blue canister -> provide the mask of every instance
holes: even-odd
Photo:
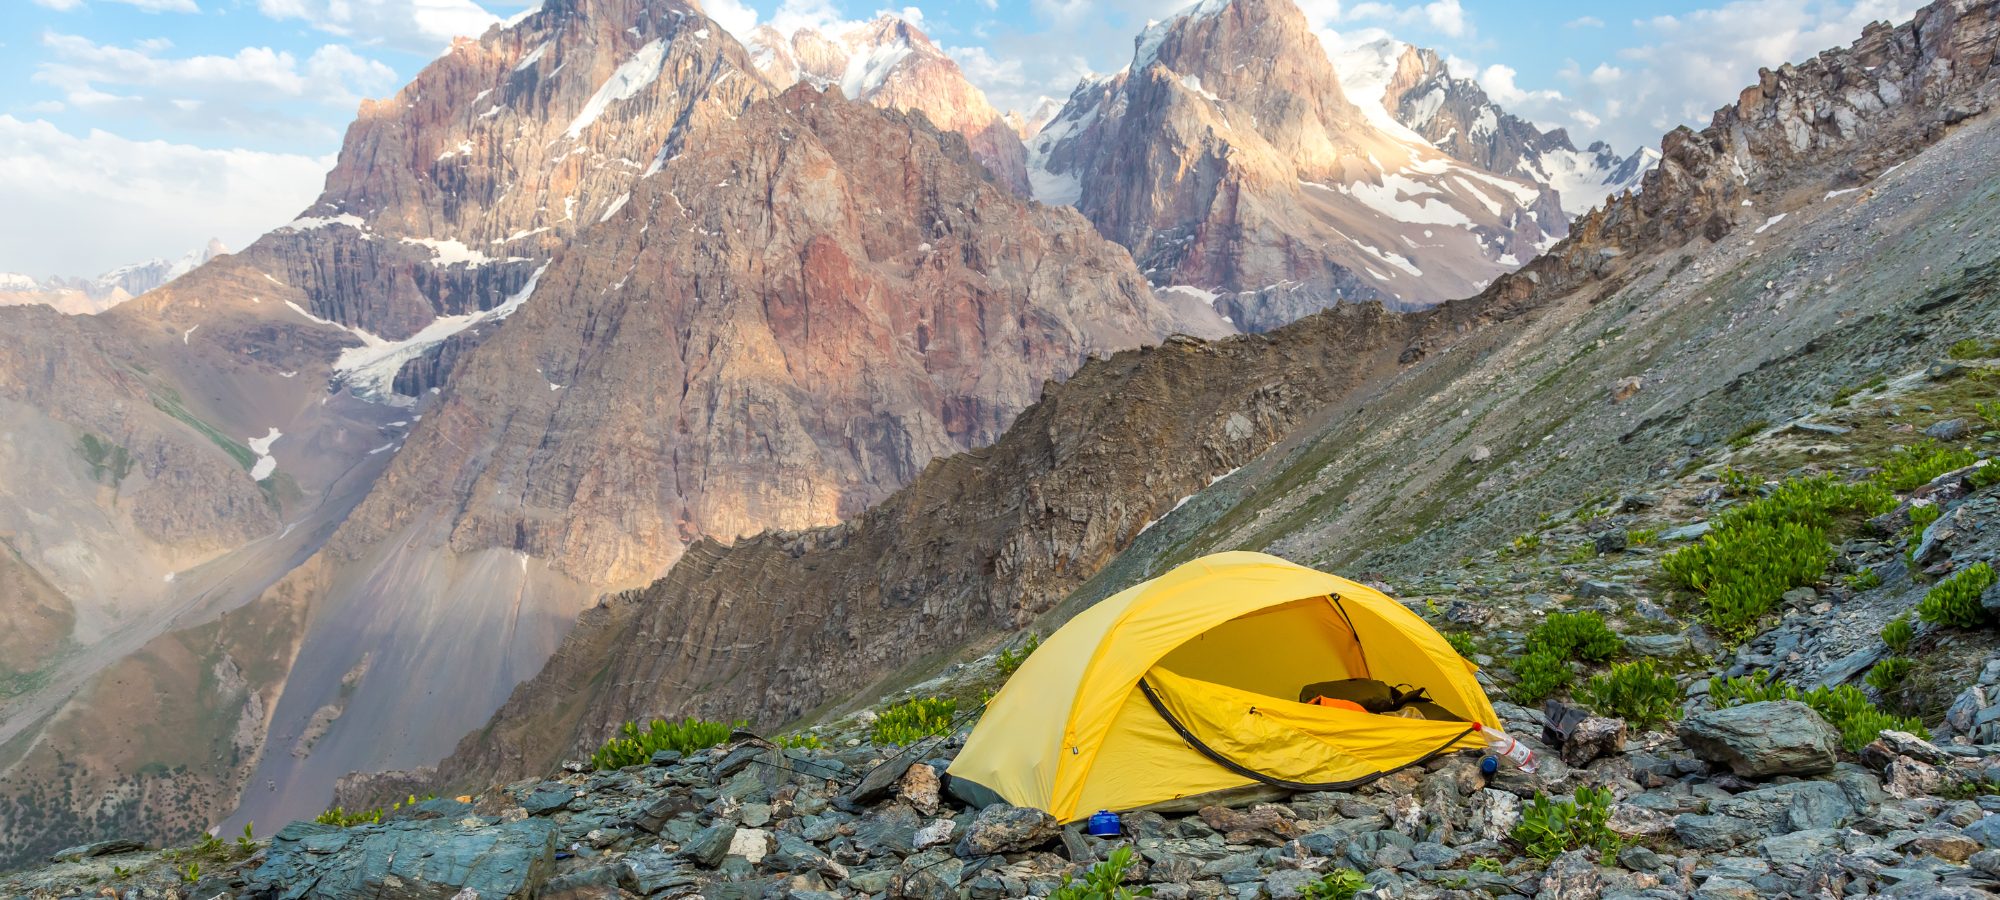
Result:
[[[1099,837],[1118,837],[1121,832],[1121,823],[1118,815],[1107,810],[1101,810],[1089,818],[1086,829],[1088,834]]]
[[[1492,755],[1486,755],[1481,758],[1479,767],[1481,774],[1487,777],[1492,777],[1497,773],[1499,766],[1499,761],[1497,757]]]

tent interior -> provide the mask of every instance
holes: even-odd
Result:
[[[1388,685],[1427,689],[1433,702],[1459,721],[1471,720],[1454,692],[1438,688],[1448,683],[1434,658],[1415,649],[1407,633],[1393,628],[1366,608],[1346,606],[1333,597],[1312,597],[1262,609],[1225,622],[1191,638],[1161,659],[1155,666],[1181,678],[1263,696],[1281,702],[1300,702],[1302,689],[1310,685],[1347,679],[1370,679]]]

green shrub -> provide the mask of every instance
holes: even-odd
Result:
[[[1900,656],[1890,656],[1877,663],[1869,672],[1865,678],[1866,683],[1886,698],[1896,691],[1908,676],[1913,665],[1910,659]]]
[[[1541,545],[1543,536],[1538,533],[1527,533],[1518,536],[1513,539],[1511,546],[1516,553],[1527,553],[1537,550]]]
[[[1894,505],[1894,497],[1879,484],[1845,484],[1830,476],[1791,479],[1769,494],[1723,513],[1700,542],[1675,551],[1662,560],[1663,571],[1675,582],[1705,594],[1708,621],[1726,636],[1741,638],[1754,634],[1761,619],[1776,607],[1785,591],[1818,581],[1834,556],[1828,533],[1837,516],[1852,514],[1875,515]]]
[[[1473,858],[1468,867],[1470,870],[1497,874],[1504,872],[1504,865],[1498,858],[1482,856]]]
[[[781,736],[773,742],[783,749],[810,750],[826,749],[826,745],[818,735],[810,732],[797,732]]]
[[[1523,808],[1520,819],[1511,832],[1511,836],[1533,858],[1546,862],[1570,850],[1582,847],[1597,847],[1606,857],[1616,852],[1619,837],[1607,827],[1613,795],[1607,788],[1578,787],[1571,798],[1551,798],[1539,792]]]
[[[1508,693],[1518,703],[1531,706],[1571,684],[1573,677],[1567,657],[1545,650],[1537,650],[1515,659],[1512,670],[1517,680]]]
[[[1977,401],[1974,405],[1974,412],[1991,427],[2000,427],[2000,401]]]
[[[1995,574],[1989,563],[1981,562],[1963,568],[1929,590],[1917,608],[1919,617],[1925,622],[1959,628],[1978,628],[1990,620],[1979,598],[1995,582]]]
[[[1473,638],[1466,632],[1450,632],[1445,635],[1447,641],[1455,651],[1462,657],[1469,658],[1477,652],[1477,648]]]
[[[957,706],[955,698],[912,698],[892,705],[880,713],[873,727],[872,740],[879,745],[905,745],[950,731]]]
[[[1851,589],[1859,591],[1873,589],[1882,583],[1879,575],[1873,568],[1865,568],[1860,571],[1844,577],[1843,582]]]
[[[1727,439],[1727,445],[1732,449],[1740,449],[1747,446],[1754,441],[1755,437],[1769,427],[1769,422],[1765,420],[1757,420],[1745,425]]]
[[[1886,646],[1894,653],[1902,653],[1914,638],[1914,628],[1907,613],[1897,616],[1884,626],[1880,635]]]
[[[1751,473],[1726,465],[1719,476],[1720,483],[1726,496],[1733,497],[1746,497],[1755,495],[1761,487],[1763,481]]]
[[[1011,648],[1002,649],[996,660],[996,667],[1003,676],[1010,676],[1040,647],[1040,639],[1037,634],[1031,633],[1018,652]]]
[[[1627,534],[1627,543],[1631,546],[1647,546],[1657,542],[1659,535],[1659,530],[1655,528],[1631,529]]]
[[[1305,900],[1351,900],[1362,891],[1371,887],[1361,872],[1352,868],[1338,867],[1329,871],[1318,881],[1307,885],[1301,892],[1300,896]]]
[[[1989,462],[1974,469],[1968,476],[1968,480],[1974,490],[1983,490],[2000,483],[2000,462]]]
[[[1872,703],[1860,689],[1852,685],[1843,685],[1833,688],[1820,687],[1808,692],[1801,692],[1791,685],[1776,681],[1768,672],[1760,671],[1750,675],[1727,679],[1717,677],[1710,680],[1710,698],[1718,708],[1774,700],[1793,700],[1805,703],[1823,717],[1841,734],[1843,747],[1855,753],[1874,740],[1882,730],[1905,731],[1927,739],[1930,735],[1918,718],[1896,716],[1883,712]]]
[[[1598,555],[1594,544],[1586,542],[1575,547],[1561,558],[1560,563],[1572,565],[1584,563],[1593,559]]]
[[[337,806],[322,813],[314,819],[317,824],[330,825],[344,828],[362,824],[380,824],[384,811],[380,808],[350,813]]]
[[[1885,376],[1877,376],[1862,384],[1843,388],[1836,392],[1832,400],[1832,406],[1843,406],[1854,396],[1860,392],[1880,388],[1888,382]]]
[[[1604,661],[1616,654],[1622,645],[1621,638],[1607,626],[1599,612],[1586,611],[1575,613],[1556,612],[1551,614],[1528,635],[1527,646],[1531,653],[1544,650],[1563,658],[1575,657],[1594,662]]]
[[[746,722],[723,723],[689,717],[675,724],[655,718],[643,731],[635,722],[626,722],[619,731],[624,736],[608,741],[594,753],[591,759],[594,768],[601,771],[648,763],[656,752],[668,750],[689,754],[715,746],[727,740],[732,731],[748,727]]]
[[[1973,451],[1947,446],[1928,440],[1920,444],[1910,446],[1888,455],[1881,464],[1877,480],[1892,490],[1905,491],[1914,489],[1949,471],[1971,465],[1978,460]]]
[[[1678,718],[1682,692],[1673,677],[1656,669],[1653,660],[1640,660],[1635,662],[1616,664],[1608,673],[1590,678],[1580,692],[1579,699],[1599,714],[1621,718],[1640,728],[1655,727]]]
[[[1955,360],[1983,359],[1994,355],[1996,351],[2000,351],[2000,342],[1989,342],[1974,338],[1966,338],[1955,342],[1946,349],[1948,357]]]
[[[1123,882],[1134,861],[1135,855],[1131,845],[1115,848],[1105,859],[1088,870],[1080,880],[1066,873],[1060,886],[1050,894],[1050,900],[1129,900],[1133,898],[1152,896],[1152,887],[1134,889],[1126,887]]]

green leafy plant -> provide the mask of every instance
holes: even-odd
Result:
[[[1447,641],[1456,652],[1462,657],[1469,658],[1477,652],[1477,647],[1474,640],[1470,634],[1463,632],[1450,632],[1445,635]]]
[[[1756,436],[1768,428],[1770,423],[1766,420],[1756,420],[1741,427],[1727,439],[1727,446],[1733,449],[1740,449],[1747,446],[1754,441]]]
[[[1546,650],[1564,657],[1572,656],[1594,662],[1607,660],[1617,653],[1622,646],[1619,636],[1607,626],[1601,614],[1591,611],[1573,613],[1557,612],[1551,614],[1528,635],[1527,644],[1529,651]]]
[[[1498,858],[1482,856],[1473,858],[1467,867],[1472,870],[1494,874],[1500,874],[1504,872],[1504,865]]]
[[[1572,565],[1588,562],[1598,556],[1594,544],[1586,542],[1575,547],[1561,558],[1560,563]]]
[[[1538,533],[1525,533],[1514,538],[1511,543],[1512,550],[1518,554],[1530,553],[1538,549],[1542,543],[1542,535]]]
[[[1301,892],[1302,900],[1351,900],[1362,891],[1371,887],[1362,872],[1351,868],[1338,867],[1328,871],[1319,881],[1307,885]]]
[[[657,718],[643,730],[634,722],[626,722],[620,730],[623,736],[608,741],[593,754],[591,761],[595,769],[603,771],[648,763],[655,753],[667,750],[688,754],[715,746],[727,740],[732,731],[748,727],[746,722],[723,723],[690,717],[674,724]]]
[[[1866,683],[1886,698],[1895,692],[1908,676],[1913,666],[1912,659],[1900,656],[1890,656],[1877,663],[1865,677]]]
[[[1578,787],[1571,798],[1551,798],[1539,791],[1523,808],[1520,820],[1511,831],[1511,836],[1530,857],[1546,862],[1570,850],[1582,847],[1596,847],[1605,855],[1615,854],[1619,841],[1617,834],[1607,827],[1613,796],[1607,788]]]
[[[1987,463],[1976,468],[1969,474],[1968,481],[1974,490],[1983,490],[2000,483],[2000,464],[1989,460]]]
[[[1832,406],[1841,406],[1847,404],[1852,397],[1864,391],[1877,389],[1885,385],[1887,380],[1885,376],[1877,376],[1862,384],[1841,388],[1834,396],[1831,402]]]
[[[1750,473],[1733,467],[1726,466],[1718,476],[1725,495],[1731,497],[1748,497],[1756,494],[1762,486],[1762,480]]]
[[[1804,703],[1822,716],[1841,734],[1843,747],[1855,753],[1874,740],[1882,730],[1904,731],[1928,739],[1929,733],[1917,718],[1891,715],[1878,709],[1860,689],[1852,685],[1842,685],[1833,688],[1821,687],[1803,693],[1791,685],[1774,680],[1768,672],[1758,671],[1749,675],[1726,679],[1717,677],[1710,680],[1710,698],[1718,708],[1774,700],[1792,700]]]
[[[1152,887],[1128,888],[1123,883],[1135,859],[1133,848],[1127,845],[1116,848],[1105,859],[1088,870],[1080,880],[1066,873],[1060,886],[1050,894],[1050,900],[1131,900],[1152,895]]]
[[[1608,673],[1591,677],[1579,693],[1579,699],[1600,714],[1622,718],[1641,728],[1658,726],[1678,718],[1682,691],[1672,676],[1657,670],[1652,659],[1614,665]]]
[[[133,870],[127,868],[119,865],[113,865],[113,878],[120,880],[129,880],[134,874]]]
[[[201,872],[201,868],[199,862],[189,862],[181,872],[181,877],[183,882],[189,884],[194,884],[200,882]]]
[[[1974,404],[1975,413],[1991,427],[2000,427],[2000,401],[1979,401]]]
[[[1880,635],[1886,646],[1894,653],[1903,653],[1915,636],[1914,628],[1907,613],[1897,616],[1884,626]]]
[[[1928,440],[1890,454],[1883,460],[1876,478],[1880,483],[1895,491],[1908,491],[1926,484],[1936,477],[1952,470],[1972,465],[1978,459],[1972,451],[1948,446]]]
[[[253,831],[254,823],[246,823],[241,836],[236,841],[238,854],[246,858],[256,852],[257,846]]]
[[[881,712],[873,726],[872,741],[879,745],[905,745],[950,731],[958,702],[951,698],[910,698],[892,705]]]
[[[1983,778],[1953,778],[1944,782],[1937,790],[1937,796],[1951,800],[1970,800],[1982,796],[2000,795],[2000,781]]]
[[[1508,695],[1517,702],[1526,705],[1533,705],[1571,684],[1573,677],[1567,657],[1545,650],[1536,650],[1516,659],[1512,666],[1516,680]]]
[[[1754,633],[1761,619],[1775,609],[1784,592],[1819,580],[1833,556],[1828,532],[1839,515],[1881,513],[1894,504],[1894,497],[1879,484],[1845,484],[1828,475],[1789,480],[1769,494],[1723,513],[1700,542],[1675,551],[1662,560],[1662,569],[1673,581],[1703,593],[1709,623],[1729,637],[1742,638]]]
[[[1878,573],[1872,568],[1864,568],[1858,572],[1845,576],[1842,581],[1850,588],[1854,590],[1867,590],[1877,587],[1881,584],[1881,579]]]
[[[1018,652],[1011,648],[1002,649],[996,660],[996,667],[1003,676],[1010,676],[1040,647],[1040,638],[1038,634],[1031,633]]]
[[[1995,581],[1995,574],[1989,563],[1981,562],[1963,568],[1944,581],[1931,588],[1917,607],[1918,616],[1925,622],[1959,628],[1978,628],[1991,620],[1979,598]]]
[[[2000,351],[2000,342],[1989,342],[1974,338],[1966,338],[1955,342],[1947,348],[1947,357],[1956,360],[1967,360],[1988,358]]]
[[[819,735],[809,732],[797,732],[781,736],[773,742],[783,749],[810,750],[826,749],[826,745]]]
[[[1655,544],[1659,537],[1659,530],[1655,528],[1630,529],[1627,533],[1627,543],[1631,546],[1645,546]]]
[[[322,813],[314,819],[316,823],[346,828],[364,824],[380,824],[384,811],[378,808],[350,813],[339,805]]]

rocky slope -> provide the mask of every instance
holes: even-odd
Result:
[[[1025,196],[1030,190],[1025,163],[1027,152],[1017,131],[964,76],[959,67],[914,24],[886,12],[875,19],[830,34],[814,28],[798,28],[787,36],[768,24],[759,27],[747,41],[757,67],[771,83],[782,88],[802,81],[819,88],[837,87],[847,97],[898,110],[923,113],[941,130],[958,132],[966,137],[974,156],[1008,186]]]
[[[488,727],[467,737],[444,765],[439,784],[460,784],[502,773],[539,772],[599,741],[639,709],[647,715],[755,710],[759,722],[783,722],[951,649],[1018,626],[1048,609],[1174,504],[1256,455],[1293,426],[1395,368],[1411,341],[1471,324],[1439,316],[1401,317],[1371,305],[1329,310],[1273,337],[1246,337],[1211,345],[1185,340],[1092,363],[1046,394],[993,446],[936,462],[908,487],[847,524],[809,532],[776,532],[730,545],[698,544],[663,580],[590,610],[545,671],[518,689]]]
[[[1210,0],[1151,27],[1137,39],[1132,63],[1120,74],[1079,85],[1062,112],[1031,141],[1038,199],[1076,204],[1107,236],[1129,248],[1155,283],[1230,295],[1215,301],[1243,328],[1262,331],[1337,302],[1375,300],[1405,310],[1471,294],[1562,236],[1568,222],[1553,195],[1537,184],[1465,165],[1390,121],[1378,121],[1346,96],[1327,52],[1291,0]]]
[[[1637,187],[1643,174],[1659,157],[1650,147],[1622,157],[1600,141],[1578,151],[1563,128],[1545,132],[1496,105],[1473,79],[1454,77],[1437,53],[1385,38],[1337,51],[1334,60],[1347,92],[1358,103],[1379,103],[1389,116],[1453,158],[1485,170],[1528,180],[1555,191],[1565,214],[1573,219],[1600,204],[1605,198]]]

